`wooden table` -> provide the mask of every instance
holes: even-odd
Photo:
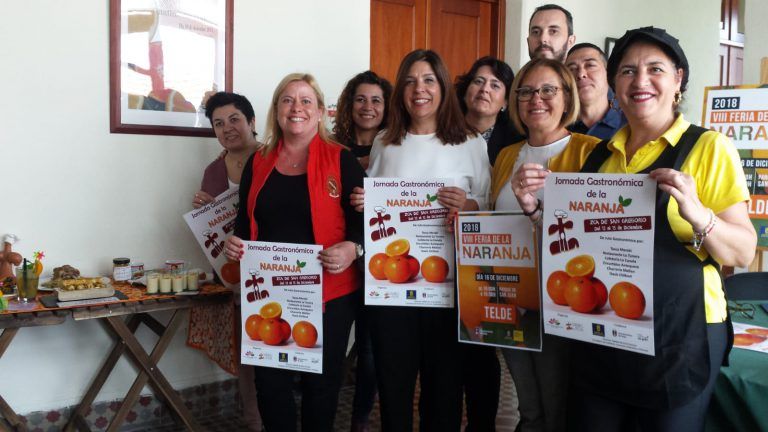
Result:
[[[21,327],[61,324],[70,316],[76,321],[97,319],[114,338],[115,343],[65,428],[68,431],[76,430],[85,431],[90,430],[85,420],[85,415],[120,358],[124,355],[140,371],[107,430],[117,431],[139,398],[141,389],[147,384],[151,386],[157,397],[167,404],[178,421],[194,432],[201,429],[174,389],[157,366],[179,327],[188,316],[190,308],[231,302],[232,292],[220,286],[204,286],[198,296],[145,296],[142,291],[125,286],[116,285],[115,288],[126,293],[128,300],[112,303],[81,307],[48,309],[44,308],[29,312],[0,313],[0,328],[4,329],[0,339],[0,358]],[[7,429],[0,421],[0,431],[9,430],[26,431],[18,416],[0,396],[0,412],[13,429]],[[160,337],[150,353],[146,352],[134,334],[141,324],[145,325]],[[167,326],[161,323],[150,315],[159,311],[174,311]]]

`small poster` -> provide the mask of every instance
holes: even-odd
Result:
[[[187,213],[183,216],[203,252],[225,286],[236,291],[240,284],[240,274],[239,263],[228,261],[223,252],[226,238],[234,233],[235,221],[238,210],[239,188],[231,188],[215,198],[213,202]]]
[[[446,225],[447,209],[437,201],[437,190],[442,187],[454,185],[451,179],[365,178],[364,185],[366,190],[364,216],[365,247],[366,253],[365,290],[365,305],[385,306],[443,307],[450,308],[454,306],[454,240]]]
[[[765,353],[768,353],[768,328],[736,322],[733,322],[734,338],[734,347]]]
[[[543,318],[545,333],[654,356],[653,277],[654,230],[656,183],[646,175],[634,174],[600,174],[552,173],[546,178],[542,234],[542,274]]]
[[[456,224],[456,260],[458,279],[459,341],[469,343],[527,350],[541,351],[541,302],[538,267],[538,254],[533,226],[528,218],[520,212],[499,212],[460,212]]]
[[[745,85],[728,87],[705,87],[702,126],[720,132],[731,139],[738,150],[750,193],[749,215],[758,237],[758,246],[764,248],[768,247],[768,86]]]
[[[246,364],[322,374],[323,334],[322,267],[317,257],[323,246],[314,245],[245,241],[245,251],[240,263],[242,283],[241,292],[242,335],[241,362]]]

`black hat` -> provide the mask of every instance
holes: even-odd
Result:
[[[687,59],[684,52],[676,38],[667,33],[665,29],[650,27],[643,27],[627,31],[621,38],[617,40],[608,60],[607,69],[608,80],[611,87],[615,90],[614,83],[615,76],[621,60],[625,52],[634,42],[641,41],[645,41],[658,46],[673,60],[677,68],[683,68],[683,75],[681,85],[681,91],[686,91],[689,75],[689,67]]]

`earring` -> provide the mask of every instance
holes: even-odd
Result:
[[[500,112],[505,112],[506,108],[507,107],[502,107],[500,110]]]
[[[682,98],[682,94],[680,91],[676,91],[674,95],[674,103],[675,105],[679,105],[681,102]]]

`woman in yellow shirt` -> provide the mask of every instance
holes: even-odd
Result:
[[[729,324],[719,271],[721,265],[746,267],[755,256],[756,236],[747,211],[748,190],[737,152],[728,139],[715,131],[708,131],[688,123],[678,111],[689,77],[689,64],[677,40],[662,29],[645,27],[628,31],[616,44],[608,64],[608,80],[629,123],[610,140],[602,142],[591,151],[566,151],[549,164],[552,170],[582,166],[582,172],[625,173],[645,173],[658,182],[654,236],[654,283],[653,308],[656,356],[649,356],[577,342],[572,347],[575,386],[579,392],[574,413],[579,413],[578,428],[584,430],[619,430],[629,421],[636,422],[639,430],[658,431],[703,430],[703,421],[720,365],[727,359]],[[523,180],[527,187],[515,190],[517,198],[528,203],[524,210],[534,210],[527,195],[543,186],[546,170],[531,166]]]

